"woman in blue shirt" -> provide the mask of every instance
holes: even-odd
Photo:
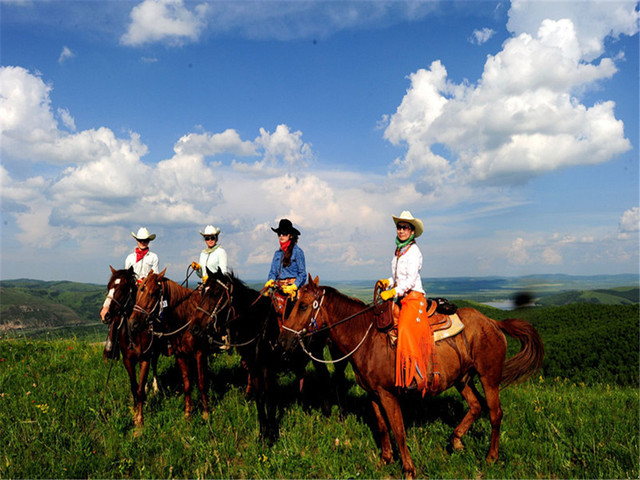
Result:
[[[274,253],[267,283],[266,281],[265,288],[276,287],[280,289],[293,300],[296,296],[298,288],[305,284],[307,277],[304,252],[297,244],[298,238],[301,233],[295,228],[290,220],[286,219],[281,219],[277,228],[271,228],[278,236],[280,248]]]

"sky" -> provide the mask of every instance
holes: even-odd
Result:
[[[181,282],[205,245],[199,232],[210,223],[221,229],[219,243],[228,253],[230,267],[243,281],[265,280],[278,239],[271,228],[288,217],[301,232],[299,244],[305,253],[308,272],[326,282],[387,278],[395,245],[394,216],[408,210],[426,226],[418,242],[423,255],[422,277],[511,276],[558,273],[580,275],[639,273],[639,100],[638,3],[634,1],[374,1],[0,0],[0,85],[1,279],[24,278],[104,283],[136,245],[131,233],[143,226],[158,236],[151,244],[169,278]]]

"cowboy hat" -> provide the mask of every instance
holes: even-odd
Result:
[[[291,221],[287,219],[281,219],[279,222],[278,228],[271,227],[272,230],[278,234],[284,233],[285,234],[291,234],[302,235],[296,228],[294,228]]]
[[[204,230],[204,232],[200,231],[199,233],[203,236],[216,236],[221,232],[220,228],[217,228],[212,225],[207,225]]]
[[[150,234],[148,230],[144,227],[141,227],[135,235],[132,231],[131,234],[135,239],[139,241],[144,240],[152,241],[156,238],[156,234]]]
[[[397,227],[398,222],[403,222],[411,224],[415,230],[415,238],[419,237],[423,232],[424,228],[423,226],[423,222],[419,219],[413,217],[410,211],[404,211],[398,216],[392,216],[393,220]]]

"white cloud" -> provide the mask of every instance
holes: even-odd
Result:
[[[604,58],[598,64],[583,63],[573,24],[567,19],[558,21],[543,20],[536,37],[524,33],[506,41],[501,52],[487,59],[482,77],[476,85],[451,83],[441,62],[435,60],[428,69],[421,69],[410,76],[411,85],[396,112],[390,117],[384,135],[392,144],[407,147],[405,156],[396,160],[394,174],[400,176],[421,176],[427,191],[440,188],[444,183],[518,184],[541,174],[569,166],[606,162],[631,148],[629,140],[624,137],[624,124],[615,118],[613,102],[604,101],[589,107],[580,103],[574,92],[590,87],[597,81],[610,78],[617,71],[612,59]],[[449,156],[437,153],[444,149],[438,147],[443,145]]]
[[[632,234],[640,230],[640,216],[638,207],[633,207],[623,213],[622,217],[620,218],[618,230],[618,239],[626,239],[630,238]]]
[[[543,21],[547,19],[554,20],[569,19],[576,29],[576,46],[582,59],[589,61],[603,54],[605,38],[610,37],[616,38],[620,35],[635,35],[638,31],[638,13],[636,0],[619,0],[613,1],[591,0],[582,0],[578,2],[568,1],[512,0],[507,28],[516,35],[526,33],[535,32]]]
[[[58,61],[59,64],[62,64],[74,57],[75,57],[75,54],[66,46],[64,46],[59,56]]]
[[[478,29],[474,30],[472,36],[470,40],[473,44],[481,45],[485,43],[497,33],[492,29],[485,27],[486,28]]]
[[[145,0],[133,8],[131,12],[131,23],[127,31],[121,38],[121,44],[135,46],[156,42],[165,42],[178,45],[188,41],[192,42],[197,40],[206,26],[206,14],[209,6],[205,3],[198,4],[191,11],[185,4],[184,0]]]

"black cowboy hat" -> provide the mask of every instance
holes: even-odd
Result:
[[[287,219],[281,219],[279,222],[278,228],[270,228],[278,234],[295,234],[299,236],[301,233],[297,229],[293,227],[293,225],[291,221]]]

